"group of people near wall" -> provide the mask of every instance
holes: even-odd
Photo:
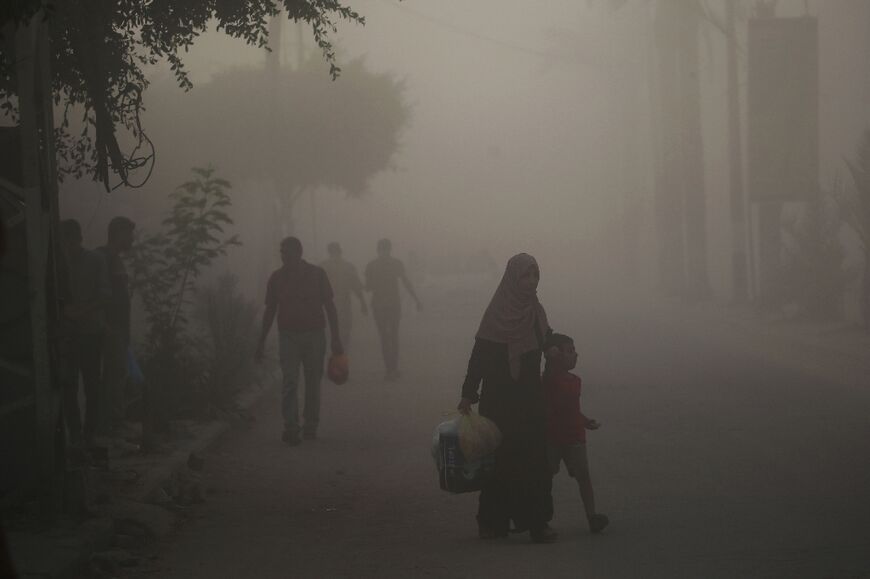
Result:
[[[423,308],[400,260],[393,257],[391,240],[382,238],[377,245],[377,257],[366,266],[363,284],[354,266],[342,256],[341,246],[334,242],[328,245],[329,258],[320,265],[313,265],[302,259],[302,244],[296,237],[287,237],[280,244],[282,265],[268,280],[261,337],[255,355],[261,359],[266,336],[277,318],[280,357],[283,379],[282,407],[285,423],[283,439],[291,445],[316,436],[320,410],[320,388],[326,351],[326,325],[329,329],[331,352],[341,354],[350,346],[353,319],[352,296],[358,298],[363,315],[371,311],[378,328],[387,382],[399,379],[399,327],[401,316],[400,283],[412,297],[418,309]],[[121,255],[132,249],[135,225],[132,220],[120,216],[110,220],[106,245],[93,249],[84,248],[81,224],[69,218],[59,224],[62,253],[60,295],[62,305],[60,378],[64,389],[64,417],[70,443],[95,452],[103,449],[114,424],[123,419],[131,329],[130,281]],[[304,427],[299,426],[298,391],[300,368],[305,378]],[[79,403],[81,387],[84,391],[84,421]],[[370,307],[366,302],[364,291],[371,294]]]
[[[64,415],[68,437],[72,445],[84,447],[92,451],[105,448],[99,439],[109,435],[113,426],[124,417],[124,393],[127,375],[127,360],[131,331],[131,304],[128,275],[121,255],[132,248],[135,223],[122,215],[109,221],[106,244],[93,250],[84,248],[82,230],[78,221],[71,219],[60,222],[60,239],[63,259],[59,266],[59,297],[62,304],[59,347],[62,353],[59,375],[63,387]],[[79,405],[80,382],[85,392],[85,409],[83,422]]]

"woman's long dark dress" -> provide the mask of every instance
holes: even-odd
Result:
[[[477,520],[480,526],[498,534],[506,534],[512,518],[517,528],[542,529],[552,517],[551,476],[547,461],[544,395],[542,390],[540,369],[541,350],[529,351],[522,356],[519,377],[515,381],[510,374],[507,345],[477,338],[469,362],[467,376],[462,389],[462,396],[475,402],[479,400],[479,413],[495,422],[503,434],[503,441],[496,453],[495,475],[480,492]],[[480,396],[477,390],[482,381]]]

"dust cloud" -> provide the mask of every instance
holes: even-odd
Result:
[[[866,408],[867,377],[830,360],[844,360],[863,347],[868,290],[867,217],[856,227],[848,200],[862,195],[849,167],[859,165],[861,139],[870,126],[870,4],[861,0],[742,2],[443,0],[350,0],[367,25],[340,24],[335,38],[341,74],[333,81],[310,32],[288,21],[273,29],[272,54],[212,32],[200,37],[186,56],[193,89],[185,93],[167,68],[150,68],[143,125],[157,148],[155,169],[144,187],[106,192],[88,180],[67,180],[60,186],[61,215],[81,221],[87,248],[103,244],[107,222],[118,214],[132,218],[143,236],[158,230],[171,203],[167,195],[191,176],[190,168],[210,166],[230,183],[232,231],[242,242],[201,276],[204,283],[231,272],[249,300],[262,305],[269,274],[280,266],[279,241],[290,234],[301,239],[305,259],[316,264],[327,258],[327,243],[337,242],[360,273],[376,255],[377,241],[388,237],[424,307],[417,313],[404,296],[402,370],[426,372],[426,395],[418,402],[384,402],[403,416],[428,419],[425,428],[402,426],[410,438],[433,426],[438,411],[455,407],[476,329],[510,256],[524,251],[536,257],[542,274],[538,292],[553,328],[575,336],[585,381],[584,401],[618,432],[601,444],[596,466],[614,486],[602,496],[624,521],[636,511],[671,521],[676,532],[717,526],[693,517],[717,500],[727,539],[743,545],[741,522],[727,518],[764,493],[759,510],[746,514],[760,541],[779,535],[768,526],[788,499],[789,530],[805,506],[816,523],[837,533],[840,528],[804,501],[813,480],[826,487],[841,516],[869,473],[852,466],[868,434],[856,408]],[[366,353],[371,376],[381,371],[373,324],[355,313],[355,348]],[[843,476],[819,481],[804,461],[809,455]],[[379,416],[380,394],[346,412]],[[686,505],[686,524],[657,500]],[[742,576],[752,562],[735,554],[732,576]],[[771,492],[760,478],[769,463],[772,484],[788,497]],[[699,572],[701,554],[682,576],[712,576]],[[627,498],[649,483],[647,502]],[[701,553],[711,546],[685,532]],[[860,532],[851,518],[843,527]]]
[[[215,33],[204,36],[193,47],[187,61],[195,88],[187,94],[177,88],[169,70],[152,69],[145,125],[158,150],[154,174],[142,190],[118,190],[107,196],[89,182],[66,182],[62,192],[63,213],[83,221],[88,244],[101,243],[105,224],[114,214],[127,214],[144,226],[158,224],[167,193],[187,178],[189,167],[212,164],[233,183],[237,229],[246,249],[228,258],[233,270],[268,261],[241,276],[254,277],[278,263],[274,240],[291,231],[302,239],[309,259],[322,260],[328,241],[342,242],[347,256],[358,265],[373,256],[376,239],[392,237],[398,255],[443,269],[462,270],[464,261],[494,261],[500,268],[510,254],[525,250],[537,256],[546,274],[541,293],[552,302],[562,285],[640,286],[654,292],[659,284],[655,189],[657,156],[670,154],[656,146],[657,101],[654,12],[646,3],[548,2],[546,7],[526,2],[404,2],[370,1],[357,8],[368,18],[365,27],[342,25],[338,37],[340,65],[360,59],[366,74],[384,74],[396,82],[407,117],[396,132],[397,143],[383,169],[366,176],[365,186],[350,192],[340,186],[314,184],[298,195],[279,235],[264,233],[263,221],[278,197],[290,195],[276,167],[298,156],[295,150],[272,150],[265,131],[268,85],[245,85],[248,96],[232,103],[261,110],[223,110],[196,120],[190,111],[209,98],[215,78],[233,71],[265,68],[265,53]],[[848,180],[843,160],[852,157],[861,132],[870,120],[867,108],[867,6],[860,2],[785,2],[778,2],[778,17],[818,17],[819,54],[819,185]],[[713,2],[697,30],[700,120],[708,282],[711,295],[727,300],[732,294],[731,253],[735,243],[729,211],[728,82],[724,8]],[[309,34],[285,21],[276,58],[284,68],[298,67],[299,58],[320,58]],[[747,40],[744,28],[753,8],[748,5],[739,16],[739,85],[745,89]],[[213,132],[218,142],[197,142],[203,125],[227,124],[231,129]],[[328,84],[328,66],[315,63],[312,74]],[[267,160],[252,171],[245,168],[254,152]],[[342,76],[330,87],[336,91],[354,90]],[[860,262],[860,251],[847,239],[849,260]],[[337,129],[335,139],[355,139]],[[745,90],[739,103],[746,114]]]

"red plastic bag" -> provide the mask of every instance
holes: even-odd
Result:
[[[346,354],[334,354],[329,359],[327,367],[327,375],[330,381],[337,385],[341,385],[347,382],[349,375],[349,362]]]

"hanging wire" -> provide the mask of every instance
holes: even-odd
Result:
[[[122,181],[110,189],[113,191],[124,185],[134,189],[143,187],[149,180],[153,172],[156,159],[156,148],[152,140],[148,137],[141,124],[142,99],[142,88],[130,82],[126,88],[122,97],[121,109],[133,110],[132,129],[133,133],[137,138],[137,143],[123,163]],[[131,182],[129,178],[130,173],[147,166],[148,168],[144,178],[138,183]],[[140,150],[147,149],[147,153],[139,155]]]

